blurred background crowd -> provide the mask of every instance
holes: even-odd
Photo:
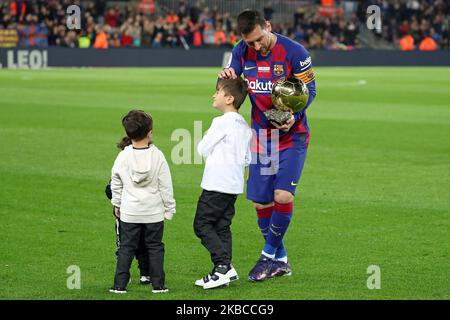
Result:
[[[146,0],[130,1],[98,0],[6,0],[0,2],[0,47],[45,47],[52,46],[107,49],[129,47],[135,48],[144,47],[148,48],[179,47],[183,48],[233,46],[239,41],[235,20],[238,13],[243,9],[249,7],[261,10],[267,19],[272,21],[273,31],[283,34],[299,42],[309,49],[348,50],[363,48],[374,48],[410,50],[449,50],[449,34],[450,2],[445,0],[388,0],[357,1],[320,0],[316,1],[290,0],[269,1],[243,0]],[[381,29],[373,30],[367,27],[367,8],[370,4],[380,7]],[[77,5],[81,10],[80,30],[71,30],[67,24],[69,14],[65,11],[70,5]]]

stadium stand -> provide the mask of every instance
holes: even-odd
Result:
[[[239,40],[234,19],[238,12],[248,7],[260,9],[273,24],[274,31],[284,34],[301,43],[309,49],[350,50],[361,48],[415,50],[449,50],[449,31],[450,5],[448,1],[440,0],[397,0],[347,1],[327,0],[315,1],[291,0],[269,1],[157,0],[119,1],[92,0],[88,1],[72,0],[11,0],[0,2],[0,47],[26,47],[41,48],[54,46],[87,48],[92,47],[101,49],[127,47],[131,48],[192,47],[233,47]],[[371,31],[366,26],[366,7],[374,4],[381,7],[382,29]],[[71,30],[66,27],[67,17],[66,8],[73,3],[81,8],[81,30]]]

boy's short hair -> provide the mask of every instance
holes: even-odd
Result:
[[[254,30],[257,25],[260,25],[263,30],[266,26],[266,21],[264,17],[260,12],[256,10],[246,9],[239,14],[237,18],[237,27],[239,34],[243,34],[246,35],[250,33]]]
[[[247,85],[244,79],[240,77],[234,79],[220,79],[217,83],[216,90],[223,90],[226,95],[232,96],[234,99],[233,106],[238,110],[244,101],[247,95]]]
[[[130,110],[128,114],[124,116],[122,120],[122,124],[125,130],[128,137],[133,140],[138,141],[144,139],[147,135],[153,128],[153,121],[151,116],[145,112],[141,110]]]

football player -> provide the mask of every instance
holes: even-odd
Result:
[[[247,186],[247,198],[252,201],[257,213],[258,225],[265,239],[265,244],[260,257],[248,276],[251,281],[260,281],[277,276],[290,275],[292,270],[287,258],[287,254],[283,239],[292,217],[294,207],[293,202],[306,157],[309,140],[309,129],[305,110],[293,114],[287,122],[281,125],[268,121],[263,112],[273,108],[271,97],[272,84],[280,78],[294,76],[301,80],[309,87],[308,107],[316,96],[315,76],[310,55],[302,45],[282,35],[272,32],[271,24],[257,10],[245,10],[239,14],[237,19],[238,31],[243,39],[234,47],[228,67],[219,72],[219,78],[234,78],[243,75],[248,85],[248,91],[252,107],[251,114],[251,124],[254,131],[252,157],[255,161],[250,165]]]

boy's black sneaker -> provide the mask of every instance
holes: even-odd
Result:
[[[124,288],[116,287],[112,287],[109,291],[109,292],[114,293],[127,293],[127,290]]]
[[[239,277],[235,269],[232,264],[228,265],[224,265],[227,267],[221,269],[221,273],[226,272],[225,275],[229,278],[230,282],[235,281],[239,279]],[[213,271],[204,277],[200,279],[195,281],[195,285],[197,286],[204,287],[204,286],[207,282],[211,281],[213,277],[216,278],[216,276],[214,275],[216,271],[216,267],[214,267]],[[229,281],[228,283],[225,283],[225,285],[229,285]]]
[[[218,287],[225,285],[229,285],[230,281],[230,276],[229,278],[228,272],[232,269],[231,265],[227,265],[221,264],[214,267],[213,273],[209,274],[209,278],[207,279],[204,278],[205,283],[204,281],[203,288],[206,289],[210,289]]]
[[[152,293],[165,293],[169,291],[169,289],[163,286],[159,287],[155,287],[152,289]]]

